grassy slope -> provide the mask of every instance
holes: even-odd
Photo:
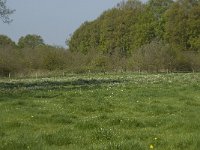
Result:
[[[32,79],[4,80],[0,80],[0,149],[8,150],[39,149],[101,149],[142,150],[154,149],[161,150],[165,149],[170,150],[196,150],[200,149],[200,74],[180,74],[158,75],[136,75],[127,74],[123,75],[101,75],[79,76],[60,78],[53,78],[36,80]]]

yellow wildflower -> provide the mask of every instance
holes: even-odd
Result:
[[[155,148],[154,147],[151,143],[150,148],[151,149]]]

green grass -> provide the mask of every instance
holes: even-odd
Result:
[[[22,79],[0,79],[0,150],[21,150],[26,149],[37,150],[44,149],[51,150],[55,149],[88,150],[146,150],[150,149],[163,150],[200,150],[200,74],[174,74],[144,75],[130,74],[112,74],[104,75],[100,74],[94,75],[80,75],[68,76],[60,78]]]

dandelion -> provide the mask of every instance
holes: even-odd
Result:
[[[151,143],[150,148],[151,149],[155,148],[154,147]]]
[[[153,139],[157,140],[159,138],[156,137]]]

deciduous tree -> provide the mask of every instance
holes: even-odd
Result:
[[[25,48],[26,47],[34,49],[36,47],[42,45],[44,45],[44,41],[41,36],[37,35],[32,34],[34,35],[27,34],[29,35],[24,36],[26,37],[21,37],[18,42],[18,46],[21,48]]]

